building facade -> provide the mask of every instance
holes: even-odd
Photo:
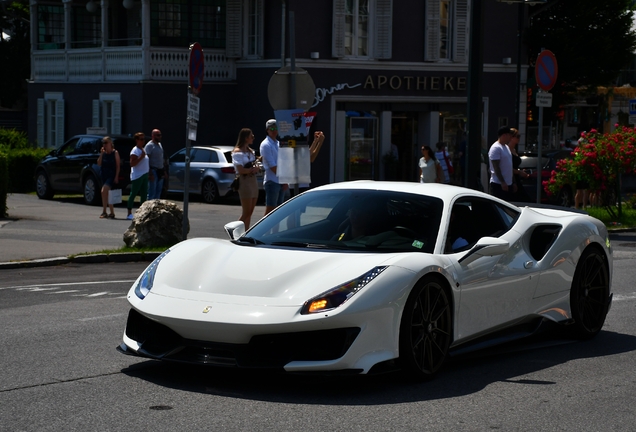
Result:
[[[196,145],[233,145],[241,127],[252,127],[258,144],[265,136],[265,121],[275,116],[268,97],[268,85],[276,70],[291,63],[290,44],[294,47],[294,64],[308,72],[316,87],[311,109],[316,115],[311,130],[323,130],[328,138],[312,167],[312,185],[355,179],[385,179],[416,181],[421,146],[445,141],[456,162],[466,123],[471,0],[321,0],[310,2],[295,0],[157,0],[49,1],[31,0],[32,77],[29,86],[29,137],[41,147],[56,147],[75,134],[85,133],[88,127],[104,127],[108,134],[146,132],[160,127],[167,155],[186,146],[189,44],[199,41],[204,51],[205,66]],[[525,127],[525,90],[517,84],[525,81],[525,66],[518,78],[517,7],[491,0],[486,0],[483,27],[484,53],[482,134],[487,142],[495,141],[497,128],[503,125]],[[516,100],[520,102],[519,120],[514,118]],[[294,27],[290,29],[289,16],[294,16]]]

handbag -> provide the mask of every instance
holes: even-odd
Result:
[[[111,189],[110,191],[109,189],[108,204],[111,205],[118,204],[122,202],[122,190],[120,189]]]
[[[448,158],[445,149],[443,152],[444,160],[445,160],[448,172],[450,175],[454,174],[454,168],[450,162]]]
[[[237,192],[239,191],[240,183],[238,175],[231,184],[230,186],[232,190],[232,191]]]

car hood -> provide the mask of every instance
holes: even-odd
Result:
[[[199,301],[212,301],[236,304],[294,306],[302,305],[305,301],[334,287],[358,277],[379,265],[387,265],[396,259],[396,254],[371,254],[355,252],[338,252],[307,249],[236,245],[228,240],[210,239],[191,239],[181,244],[164,257],[157,269],[152,294]]]

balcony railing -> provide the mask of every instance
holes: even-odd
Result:
[[[143,80],[158,81],[187,81],[189,50],[185,48],[171,48],[151,47],[146,54],[141,46],[92,48],[65,50],[38,50],[33,52],[33,78],[35,82],[72,82],[76,83],[99,82],[138,82]],[[209,49],[204,52],[205,70],[204,81],[213,82],[233,81],[236,77],[236,70],[234,61],[225,57],[225,49],[213,50]]]

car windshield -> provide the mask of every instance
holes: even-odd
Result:
[[[337,250],[375,250],[379,252],[419,252],[432,253],[439,229],[443,205],[442,199],[422,195],[385,191],[359,190],[326,190],[324,191],[311,191],[294,198],[275,210],[248,231],[243,238],[238,239],[238,243]]]

